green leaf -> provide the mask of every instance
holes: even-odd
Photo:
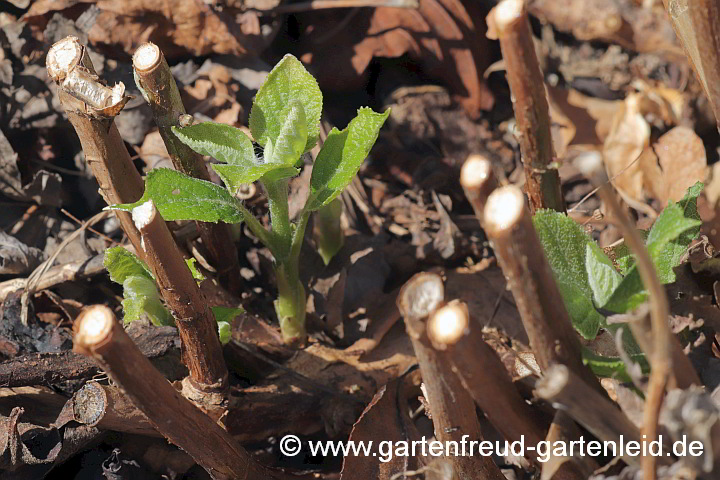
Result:
[[[266,148],[265,157],[265,161],[274,164],[278,164],[286,166],[291,166],[295,164],[303,153],[307,141],[308,133],[308,128],[303,105],[297,101],[293,101],[277,138],[274,142],[269,138]]]
[[[701,222],[697,213],[697,198],[702,190],[703,185],[699,182],[690,188],[684,198],[677,205],[671,202],[668,206],[658,217],[647,237],[647,247],[654,265],[659,281],[664,284],[675,282],[673,268],[678,265],[691,242],[699,232]],[[624,313],[637,307],[647,300],[647,294],[636,265],[633,265],[602,308],[618,313]]]
[[[159,168],[149,172],[145,180],[146,185],[143,197],[135,203],[114,205],[110,208],[128,211],[152,199],[157,209],[166,221],[183,220],[197,220],[207,222],[215,222],[238,223],[242,221],[243,217],[236,200],[226,189],[210,182],[193,178],[171,169]]]
[[[316,81],[297,58],[291,55],[286,55],[273,69],[257,93],[251,109],[249,125],[252,134],[256,142],[265,147],[269,139],[275,145],[294,102],[299,102],[303,107],[307,129],[307,137],[303,152],[311,150],[318,141],[319,125],[322,109],[322,94]]]
[[[598,258],[604,254],[594,241],[588,236],[578,224],[565,215],[551,210],[540,210],[533,216],[533,223],[550,265],[575,329],[586,339],[594,339],[598,330],[604,323],[604,317],[597,311],[593,302],[594,293],[588,273],[586,255],[591,251],[595,257],[590,263],[607,265]],[[600,295],[609,280],[604,278],[609,274],[605,269],[595,272],[597,276],[592,280]]]
[[[246,134],[239,129],[228,125],[207,122],[183,128],[173,127],[173,131],[180,140],[197,152],[205,155],[209,155],[224,163],[212,165],[227,187],[234,195],[242,185],[254,182],[273,170],[285,168],[285,164],[269,161],[270,159],[266,157],[264,162],[256,157],[252,142]],[[304,147],[305,139],[301,139]],[[301,125],[305,130],[307,126]]]
[[[612,294],[622,280],[622,276],[616,271],[611,261],[597,245],[593,242],[586,245],[586,270],[588,274],[589,283],[593,293],[593,297],[596,305],[603,305]]]
[[[130,276],[143,276],[152,280],[154,279],[153,275],[145,263],[134,254],[122,247],[118,246],[107,249],[104,256],[104,265],[108,272],[112,281],[121,284]]]
[[[182,128],[172,127],[173,132],[179,140],[197,152],[201,154],[210,156],[224,163],[243,166],[258,163],[254,153],[252,142],[248,136],[241,130],[232,126],[213,122],[206,122]]]
[[[607,357],[596,354],[584,346],[582,350],[583,363],[591,368],[594,374],[601,377],[614,378],[622,382],[630,382],[631,378],[627,372],[627,367],[620,357]],[[643,373],[649,373],[650,367],[644,354],[629,355],[632,361],[639,364]]]
[[[691,242],[699,233],[702,222],[697,211],[697,199],[702,191],[704,185],[699,182],[689,188],[685,196],[676,204],[670,203],[657,218],[647,238],[647,244],[659,278],[662,283],[672,283],[676,279],[673,268],[680,264],[681,259],[689,247]]]
[[[239,315],[245,313],[245,309],[241,308],[226,307],[220,306],[210,307],[218,324],[218,328],[221,344],[227,344],[231,338],[231,329],[233,320]]]
[[[390,108],[381,114],[374,112],[369,108],[365,107],[358,110],[358,114],[343,131],[339,131],[335,128],[331,131],[324,143],[314,163],[311,179],[311,192],[306,209],[314,211],[327,204],[339,195],[357,173],[378,137],[379,131],[390,113]]]
[[[152,323],[157,326],[174,325],[174,321],[171,314],[163,304],[154,281],[144,276],[136,275],[126,277],[123,283],[123,295],[124,299],[122,302],[124,313],[124,324],[126,325],[140,318],[143,313],[147,315]]]
[[[628,246],[624,242],[619,245],[613,247],[613,253],[615,258],[615,262],[619,269],[622,275],[627,275],[635,260]],[[636,230],[643,240],[647,239],[649,232],[646,230]]]
[[[191,258],[187,259],[184,259],[194,279],[198,284],[204,281],[206,277],[199,271],[196,265],[197,261],[195,258]]]

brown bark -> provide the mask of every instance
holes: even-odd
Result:
[[[469,436],[465,440],[481,440],[482,436],[473,400],[454,373],[448,360],[432,347],[425,328],[425,319],[443,302],[444,292],[441,279],[437,274],[421,273],[411,278],[403,287],[398,297],[398,307],[405,320],[407,333],[410,337],[421,372],[435,432],[435,438],[442,442],[454,441],[460,444],[464,436]],[[478,455],[472,456],[464,456],[457,454],[447,458],[453,465],[454,474],[459,480],[490,479],[502,480],[504,477],[491,458]]]
[[[581,425],[602,441],[615,442],[619,447],[621,435],[625,444],[632,441],[641,442],[642,437],[638,428],[608,399],[591,388],[587,384],[564,365],[554,365],[546,371],[542,379],[537,382],[535,391],[538,396],[550,402],[562,405],[566,412]],[[639,465],[641,457],[624,454],[621,458],[630,465]],[[671,458],[662,456],[659,460],[666,465]]]
[[[178,392],[150,363],[132,341],[109,309],[102,306],[92,306],[84,310],[75,322],[74,350],[95,359],[102,368],[167,439],[184,450],[215,479],[231,479],[262,480],[276,477],[274,473],[256,463],[244,449],[223,429]]]
[[[102,196],[109,205],[121,203],[132,203],[141,198],[144,190],[142,178],[133,163],[116,126],[113,119],[121,110],[129,98],[124,93],[124,87],[121,83],[112,88],[107,87],[99,82],[86,49],[79,43],[77,38],[70,36],[54,44],[48,53],[46,62],[49,75],[58,85],[57,95],[79,138],[88,164],[99,184]],[[140,235],[127,212],[115,212],[123,229],[136,250],[140,252]]]
[[[542,208],[549,208],[564,213],[566,209],[557,168],[552,165],[555,160],[551,135],[551,124],[543,77],[536,55],[533,38],[523,0],[503,0],[490,14],[497,32],[506,69],[508,82],[512,93],[518,140],[526,179],[525,187],[529,197],[532,211]]]
[[[0,385],[7,387],[18,387],[30,385],[52,385],[70,380],[87,379],[98,373],[97,365],[91,360],[70,351],[59,353],[39,353],[23,355],[0,363]],[[174,327],[142,327],[135,321],[128,332],[142,352],[147,357],[159,368],[172,379],[179,378],[180,369],[184,372],[184,367],[181,363],[179,357],[178,338]]]
[[[428,322],[427,333],[434,347],[439,350],[438,355],[448,361],[463,386],[470,394],[479,408],[483,411],[492,425],[509,441],[519,441],[523,435],[530,445],[536,445],[545,438],[545,429],[539,418],[520,395],[509,376],[506,368],[496,353],[482,338],[482,331],[479,325],[471,321],[466,304],[454,301],[432,313]],[[531,454],[529,458],[536,458]]]
[[[147,436],[161,436],[148,419],[128,398],[124,393],[117,388],[100,384],[96,382],[88,382],[76,392],[66,405],[58,420],[64,421],[64,416],[83,424],[103,429]]]
[[[720,72],[720,4],[715,0],[662,0],[670,17],[674,29],[680,41],[700,83],[708,98],[720,130],[720,82],[717,77]]]
[[[133,66],[136,83],[152,110],[155,121],[175,169],[187,175],[211,182],[210,176],[202,156],[178,140],[171,130],[173,126],[179,126],[179,118],[186,113],[180,94],[167,62],[159,48],[150,42],[140,46],[133,57]],[[240,272],[237,253],[228,225],[223,223],[196,222],[199,233],[213,260],[213,265],[217,270],[221,284],[233,292],[240,292]]]
[[[142,246],[147,262],[153,273],[164,300],[172,312],[182,341],[183,359],[190,372],[190,378],[196,388],[202,391],[221,391],[227,387],[228,373],[222,354],[222,349],[218,336],[215,318],[190,271],[166,224],[152,202],[149,201],[133,210],[132,217],[142,236]]]
[[[551,269],[535,231],[522,192],[513,185],[495,190],[490,196],[485,207],[483,226],[490,240],[499,263],[506,277],[514,297],[538,364],[543,371],[557,363],[566,365],[577,375],[598,391],[604,392],[596,377],[582,362],[580,342],[571,323],[569,315],[563,304],[561,295],[552,275]]]

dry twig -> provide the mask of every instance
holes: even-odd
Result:
[[[138,48],[133,57],[133,66],[136,83],[152,110],[155,121],[175,169],[195,178],[210,181],[210,176],[202,156],[178,140],[171,130],[172,126],[179,126],[179,118],[186,113],[180,94],[170,69],[160,49],[152,43],[145,43]],[[237,252],[228,225],[223,223],[196,222],[199,233],[212,258],[222,284],[234,292],[238,292],[240,288],[240,275]]]
[[[538,364],[543,371],[557,363],[566,365],[576,374],[599,392],[604,392],[594,374],[583,364],[580,343],[573,327],[540,242],[534,229],[529,211],[525,205],[525,197],[517,187],[507,186],[496,190],[489,196],[484,212],[483,226],[493,246],[495,254],[512,291]]]
[[[173,239],[167,226],[152,202],[149,201],[133,209],[132,218],[142,237],[142,248],[149,266],[153,272],[163,297],[173,314],[183,344],[183,358],[190,372],[190,378],[195,388],[203,392],[222,392],[227,386],[228,373],[223,357],[214,317],[207,303]]]
[[[125,332],[109,308],[97,305],[86,308],[75,321],[74,350],[95,359],[101,367],[126,394],[155,427],[170,441],[184,450],[216,479],[228,479],[263,480],[270,478],[280,478],[275,473],[257,464],[248,453],[227,432],[184,397],[159,373],[143,355]]]
[[[499,39],[512,96],[521,154],[525,170],[526,188],[533,212],[541,208],[550,208],[560,212],[565,212],[566,208],[561,189],[561,185],[557,169],[553,167],[554,157],[550,126],[549,109],[544,86],[543,76],[536,56],[533,38],[523,0],[503,0],[493,11],[492,18]]]
[[[444,301],[444,286],[440,275],[429,273],[419,273],[414,276],[402,287],[397,300],[399,309],[404,318],[407,332],[411,339],[421,372],[435,432],[436,439],[442,442],[453,441],[460,443],[464,435],[470,439],[481,439],[481,433],[473,400],[463,387],[458,377],[454,374],[450,362],[431,347],[424,320]],[[505,478],[490,457],[452,455],[447,459],[452,463],[455,475],[461,480],[470,480],[478,478],[500,480]]]

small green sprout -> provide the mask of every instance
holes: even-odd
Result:
[[[129,210],[151,198],[165,220],[196,220],[208,222],[245,223],[252,232],[273,254],[278,293],[275,308],[284,339],[287,343],[303,343],[306,337],[305,322],[306,294],[298,272],[299,258],[307,224],[311,214],[329,206],[351,181],[368,155],[389,112],[377,113],[368,108],[359,109],[357,115],[344,130],[332,129],[318,154],[313,167],[308,198],[294,223],[289,216],[288,198],[289,180],[299,173],[303,156],[317,144],[322,106],[322,95],[316,81],[295,57],[287,54],[273,69],[255,97],[251,111],[249,125],[253,138],[264,150],[259,156],[250,138],[238,128],[210,122],[172,129],[178,139],[199,153],[211,156],[221,162],[211,166],[225,183],[225,188],[166,169],[156,169],[148,173],[144,197],[134,204],[114,205],[116,209]],[[267,194],[272,228],[268,231],[234,195],[244,184],[259,181]]]

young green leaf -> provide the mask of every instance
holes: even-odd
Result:
[[[157,326],[175,325],[171,314],[162,302],[154,280],[138,275],[133,275],[126,278],[123,283],[123,296],[124,298],[122,302],[124,314],[123,322],[126,325],[140,318],[144,312],[152,323]]]
[[[702,191],[704,185],[699,182],[689,188],[685,196],[676,204],[670,203],[657,218],[647,238],[647,244],[659,278],[662,283],[673,283],[676,278],[673,269],[678,265],[693,239],[697,237],[700,231],[701,220],[697,211],[697,199]]]
[[[586,253],[585,257],[589,283],[593,293],[593,297],[596,305],[603,305],[612,294],[622,280],[622,276],[618,273],[610,260],[598,246],[594,242],[586,244]]]
[[[252,142],[248,136],[238,128],[223,124],[211,122],[206,122],[181,128],[172,127],[173,132],[179,140],[200,154],[208,155],[222,162],[233,165],[246,166],[258,163],[254,153]]]
[[[231,329],[233,320],[239,315],[245,313],[245,309],[241,308],[226,307],[220,306],[210,307],[217,321],[220,340],[222,344],[227,344],[231,338]]]
[[[205,280],[205,276],[198,269],[196,265],[197,261],[195,258],[191,258],[187,259],[184,259],[195,281],[199,284]]]
[[[697,198],[703,186],[700,182],[689,189],[685,197],[677,204],[671,203],[658,217],[647,237],[647,247],[654,265],[659,280],[664,284],[675,282],[674,268],[679,265],[683,255],[692,241],[698,235],[701,222],[697,213]],[[648,298],[637,267],[633,265],[602,308],[613,312],[624,313],[637,307]]]
[[[344,130],[340,131],[335,128],[331,131],[324,143],[314,163],[310,184],[311,188],[311,193],[306,206],[307,211],[315,211],[327,204],[339,195],[357,173],[378,137],[379,131],[390,113],[389,109],[382,113],[373,112],[370,108],[365,107],[358,110],[358,114]]]
[[[146,264],[135,255],[124,248],[118,246],[109,248],[105,251],[103,263],[109,274],[112,281],[121,284],[130,276],[143,276],[152,280],[154,277]]]
[[[622,275],[627,275],[635,260],[629,248],[625,243],[622,243],[612,248],[613,254],[615,259],[615,263],[619,269]],[[643,240],[647,239],[649,232],[646,230],[636,230]]]
[[[308,129],[303,106],[299,101],[292,101],[290,109],[279,133],[277,139],[273,142],[268,141],[268,145],[270,152],[266,151],[265,161],[273,164],[277,164],[285,166],[291,166],[295,164],[303,153],[307,141],[308,133]]]
[[[596,262],[603,263],[598,260],[604,253],[576,222],[565,215],[551,210],[539,210],[533,218],[533,223],[551,267],[556,281],[575,329],[586,339],[594,339],[605,318],[595,308],[593,301],[593,291],[586,266],[587,262],[586,257],[588,251],[592,251]],[[607,282],[599,277],[593,281],[601,293]],[[604,270],[598,273],[607,274]]]
[[[257,93],[251,109],[249,124],[254,140],[264,147],[270,138],[275,145],[294,102],[299,102],[303,107],[307,129],[307,136],[305,145],[302,153],[309,151],[314,147],[318,139],[319,125],[322,109],[322,94],[315,79],[309,73],[298,59],[291,55],[286,55],[271,71],[266,80]]]
[[[142,198],[135,203],[114,205],[110,208],[128,211],[152,199],[157,209],[166,221],[181,220],[197,220],[207,222],[215,222],[238,223],[243,220],[243,216],[235,198],[224,188],[209,182],[190,177],[174,170],[163,168],[159,168],[149,172],[146,178],[145,192]]]

